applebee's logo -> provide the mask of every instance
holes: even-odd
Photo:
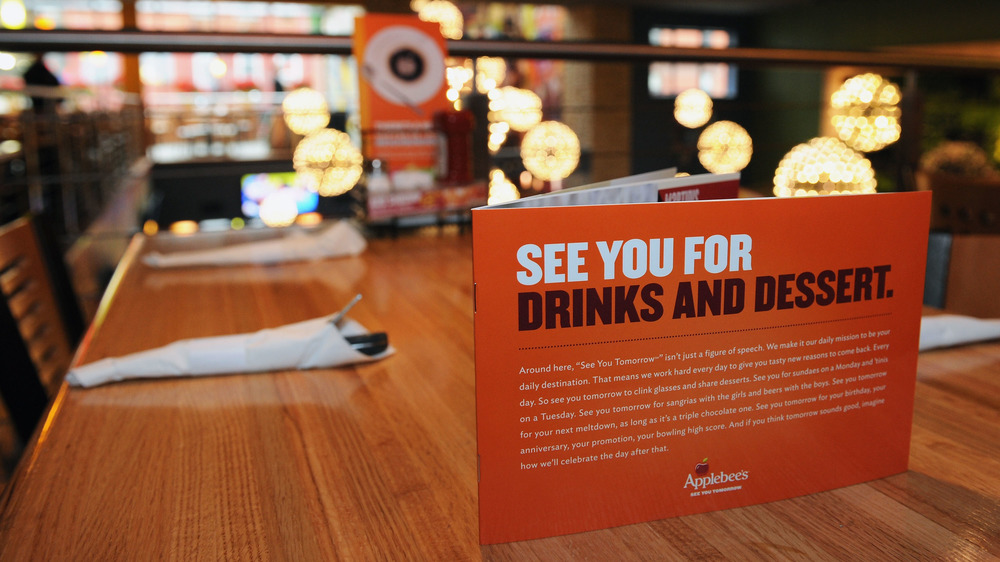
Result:
[[[696,491],[701,490],[709,486],[735,483],[749,479],[749,471],[745,470],[734,472],[719,471],[711,473],[707,457],[694,466],[694,474],[688,473],[685,483],[684,488],[692,488]]]

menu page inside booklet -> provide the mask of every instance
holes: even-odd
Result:
[[[514,208],[639,203],[663,201],[686,201],[736,198],[739,194],[739,174],[705,174],[677,177],[673,168],[652,172],[551,192],[490,206],[492,208]]]
[[[907,467],[931,196],[929,192],[866,195],[514,208],[484,208],[473,210],[477,426],[479,461],[480,541],[485,544],[551,536],[772,501],[858,483],[905,471]]]

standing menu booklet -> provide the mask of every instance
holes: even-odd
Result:
[[[731,177],[707,175],[673,179],[596,187],[594,200],[623,203],[587,204],[587,198],[555,200],[557,206],[497,206],[473,210],[477,427],[479,462],[480,543],[487,544],[552,536],[783,499],[884,477],[907,470],[930,208],[930,192],[776,199],[768,198],[662,202],[664,193],[731,182]]]

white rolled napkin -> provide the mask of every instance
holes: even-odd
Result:
[[[366,330],[358,323],[348,319],[334,325],[332,315],[251,333],[180,340],[162,347],[115,358],[107,358],[73,368],[67,375],[68,383],[74,386],[90,387],[128,379],[207,375],[321,368],[378,360],[394,353],[390,346],[383,352],[370,356],[353,349],[345,337],[366,334]]]
[[[923,351],[936,348],[953,346],[1000,338],[1000,320],[982,319],[967,316],[948,314],[924,316],[921,323],[919,350]]]
[[[313,260],[357,255],[364,251],[367,245],[364,236],[346,220],[341,220],[313,235],[297,231],[281,238],[250,242],[217,248],[164,253],[152,252],[144,256],[143,260],[147,265],[158,268],[204,266],[254,264],[270,264],[291,261]]]

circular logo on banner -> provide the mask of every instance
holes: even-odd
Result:
[[[444,54],[432,37],[415,28],[404,26],[390,26],[376,33],[367,45],[362,66],[362,73],[379,95],[389,101],[414,108],[432,98],[441,89],[445,77]]]
[[[398,78],[407,82],[411,82],[419,79],[423,74],[424,67],[423,58],[419,54],[409,48],[402,48],[394,53],[390,58],[390,67],[392,74]]]

